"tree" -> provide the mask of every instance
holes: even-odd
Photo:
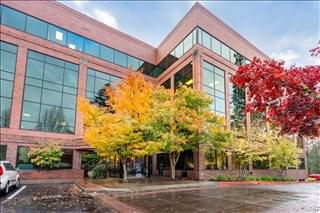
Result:
[[[276,135],[274,136],[270,136],[269,139],[268,144],[268,148],[269,158],[271,161],[272,168],[279,170],[279,175],[282,177],[284,174],[286,177],[286,172],[288,168],[292,167],[296,167],[299,163],[298,157],[301,152],[301,151],[294,142],[293,140],[287,137],[281,136],[283,137],[279,137]]]
[[[107,110],[111,112],[114,112],[110,103],[110,96],[108,95],[108,91],[113,89],[110,83],[106,83],[103,88],[100,89],[95,96],[95,98],[93,102],[91,103],[93,103],[100,107],[104,107]]]
[[[28,156],[30,159],[32,164],[33,164],[40,168],[45,169],[49,169],[58,168],[60,167],[61,157],[63,156],[63,152],[59,143],[54,142],[50,141],[52,142],[42,143],[38,142],[35,147],[30,148],[29,153],[28,151]]]
[[[309,145],[307,154],[307,158],[309,173],[320,173],[320,143],[318,143],[315,141],[310,145]]]
[[[238,68],[236,75],[232,77],[232,82],[238,87],[243,87],[247,89],[249,102],[246,105],[246,110],[250,112],[260,112],[265,113],[266,119],[281,128],[281,134],[299,134],[299,136],[319,136],[320,132],[320,86],[319,82],[320,76],[320,65],[300,67],[291,66],[290,68],[284,68],[284,62],[278,62],[274,60],[261,60],[254,57],[250,64],[243,65]],[[315,48],[314,54],[316,57],[318,52]]]
[[[267,151],[267,147],[265,134],[263,129],[259,128],[253,128],[250,134],[246,133],[245,128],[240,128],[233,131],[232,139],[229,142],[225,144],[225,149],[229,149],[234,155],[233,157],[238,164],[239,178],[243,179],[244,174],[247,169],[249,162],[257,161],[261,161],[266,159]]]
[[[149,134],[152,135],[153,141],[160,146],[160,150],[168,153],[170,164],[171,174],[171,178],[175,180],[175,168],[181,154],[185,150],[197,151],[199,145],[208,143],[213,138],[213,134],[216,130],[212,124],[216,124],[218,122],[219,118],[212,113],[210,109],[210,105],[212,101],[210,97],[201,92],[200,92],[182,85],[175,93],[169,90],[160,87],[155,90],[149,118],[148,129]],[[218,133],[214,136],[219,138]],[[223,124],[220,128],[224,128]]]
[[[85,126],[84,141],[96,149],[97,153],[103,157],[107,157],[116,156],[120,158],[123,166],[123,180],[127,182],[127,170],[126,166],[128,157],[138,157],[153,153],[156,149],[152,141],[146,141],[144,138],[144,126],[149,114],[151,97],[153,90],[152,85],[144,80],[142,75],[138,73],[134,73],[129,75],[119,83],[114,90],[107,90],[107,96],[110,97],[109,102],[114,112],[112,112],[106,107],[101,107],[84,100],[79,100],[79,108],[84,116],[84,124]]]

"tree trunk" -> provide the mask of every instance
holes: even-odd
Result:
[[[145,178],[148,178],[149,174],[149,156],[146,156],[146,158],[145,165],[146,163],[145,170],[146,168],[145,174]]]
[[[176,171],[175,168],[178,161],[179,157],[181,153],[169,153],[170,166],[171,170],[171,179],[174,180],[175,180],[175,175]]]
[[[124,159],[122,160],[123,170],[123,180],[124,182],[128,182],[127,177],[127,170],[126,163],[126,159]]]
[[[175,155],[174,153],[170,153],[169,156],[170,163],[171,175],[171,179],[174,180],[175,180],[175,165],[176,167],[175,160]]]

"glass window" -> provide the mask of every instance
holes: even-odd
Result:
[[[66,44],[66,31],[64,29],[60,28],[57,27],[53,25],[49,25],[48,31],[48,35],[47,39],[56,43],[58,43],[64,45]]]
[[[77,88],[78,76],[78,66],[71,63],[29,50],[28,54],[27,63],[26,83],[24,92],[23,107],[23,111],[21,117],[21,128],[41,131],[63,133],[73,133],[75,124],[75,116]],[[66,123],[67,116],[64,112],[69,108],[73,110],[73,120],[68,120],[68,123]],[[45,67],[44,75],[35,75],[33,70],[40,69],[44,69],[41,67]],[[33,59],[34,55],[38,58],[42,57],[44,62],[40,62]],[[32,62],[37,62],[36,64]]]
[[[222,45],[222,49],[221,47],[222,53],[222,57],[230,61],[230,51],[229,47],[223,44]]]
[[[65,70],[64,75],[64,84],[71,87],[77,87],[77,83],[78,73],[73,71]]]
[[[37,87],[30,86],[26,85],[25,88],[24,100],[35,102],[40,102],[41,98],[41,90]]]
[[[224,150],[208,149],[206,150],[205,151],[206,167],[207,169],[220,170],[224,170],[228,169],[228,159],[227,154]]]
[[[25,30],[26,15],[10,8],[4,6],[3,11],[2,18],[1,20],[2,24],[7,25],[16,29],[23,31]]]
[[[43,77],[43,71],[44,63],[42,62],[31,59],[29,59],[27,63],[27,76],[31,77],[36,78],[42,79]]]
[[[130,56],[128,56],[128,67],[129,69],[138,70],[139,66],[139,60],[137,58]]]
[[[217,90],[224,91],[224,77],[223,77],[219,75],[215,75],[215,82],[214,80],[215,84],[215,87]]]
[[[75,108],[76,104],[76,96],[67,94],[63,94],[63,106],[66,107],[71,108]]]
[[[62,84],[63,81],[64,69],[60,67],[49,64],[45,64],[45,67],[44,80],[53,82],[57,83]]]
[[[77,50],[82,52],[83,50],[84,41],[83,37],[70,32],[68,32],[67,41],[67,46],[72,49]]]
[[[8,43],[2,42],[1,40],[0,45],[0,54],[1,56],[0,63],[0,114],[1,119],[0,121],[0,127],[9,127],[10,122],[11,108],[11,103],[13,87],[14,76],[16,64],[16,61],[17,47]]]
[[[191,33],[184,39],[183,43],[184,47],[184,53],[186,53],[191,47],[192,49],[193,43],[193,34]]]
[[[46,39],[47,37],[47,32],[48,24],[40,20],[34,18],[30,16],[28,16],[27,19],[26,28],[26,32],[27,32],[36,36]]]
[[[127,67],[127,55],[121,52],[117,51],[113,52],[115,53],[115,64],[125,67]]]
[[[28,153],[30,149],[29,147],[18,146],[17,151],[17,158],[16,167],[21,170],[25,170],[32,169],[35,167],[31,164],[31,162],[28,156]]]
[[[32,121],[37,122],[39,118],[40,104],[36,103],[26,102],[24,102],[23,107],[22,116],[22,120],[27,121]]]
[[[221,42],[216,39],[212,37],[211,38],[211,50],[219,55],[221,55]]]
[[[0,112],[1,112],[0,116],[1,120],[0,127],[9,127],[10,122],[11,108],[11,99],[3,97],[0,97]]]
[[[224,115],[225,113],[225,82],[224,71],[217,67],[204,61],[203,64],[203,85],[204,83],[203,90],[204,92],[213,98],[213,102],[212,109],[216,114],[220,115]]]
[[[175,57],[180,58],[183,54],[184,53],[183,50],[183,42],[179,44],[175,49]]]
[[[203,81],[205,85],[207,85],[211,87],[214,87],[214,76],[213,72],[209,71],[205,69],[204,68],[203,76],[204,74],[203,79]]]
[[[5,145],[0,145],[0,161],[2,161],[6,160],[7,146]]]
[[[64,149],[63,151],[63,155],[61,159],[60,165],[60,169],[72,169],[73,161],[73,150],[71,149]]]
[[[91,40],[87,39],[85,39],[84,42],[84,52],[94,56],[97,57],[99,57],[99,44]]]
[[[114,58],[114,50],[108,47],[101,45],[100,54],[100,58],[106,60],[110,62],[113,62]]]
[[[225,100],[217,97],[214,99],[215,108],[216,106],[216,111],[223,113],[225,113]]]
[[[234,50],[230,49],[230,59],[233,64],[237,63],[236,62],[236,52]]]
[[[95,94],[97,94],[99,90],[103,88],[105,84],[110,83],[112,84],[113,82],[115,83],[119,82],[121,78],[98,71],[92,69],[88,69],[87,76],[87,81],[86,94],[87,98],[93,101],[95,97]]]
[[[13,86],[13,82],[12,81],[2,80],[1,78],[0,82],[1,86],[0,84],[1,91],[0,92],[0,96],[5,97],[11,98]]]
[[[14,72],[15,68],[16,60],[16,53],[9,52],[5,51],[1,51],[1,54],[0,58],[1,62],[0,65],[0,69],[9,72]]]
[[[202,45],[209,49],[211,49],[211,38],[209,34],[203,31],[202,32]]]

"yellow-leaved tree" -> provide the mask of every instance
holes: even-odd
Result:
[[[125,78],[113,89],[109,89],[106,91],[109,98],[108,103],[109,108],[103,107],[99,107],[95,104],[91,104],[86,100],[79,100],[79,108],[83,115],[85,128],[84,139],[86,143],[95,148],[98,154],[105,157],[117,156],[121,159],[123,170],[123,180],[127,182],[127,170],[126,166],[128,157],[139,157],[157,152],[156,143],[149,140],[145,137],[144,132],[145,124],[149,114],[152,92],[153,94],[153,86],[143,78],[142,74],[138,73],[132,73]],[[113,109],[110,111],[110,107]]]

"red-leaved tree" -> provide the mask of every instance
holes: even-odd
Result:
[[[286,134],[297,134],[301,136],[320,136],[320,65],[297,67],[293,66],[289,68],[284,68],[284,62],[280,62],[273,60],[261,60],[255,57],[250,64],[240,66],[235,74],[232,78],[232,82],[237,86],[247,88],[248,101],[246,104],[246,110],[250,112],[264,112],[268,121],[281,128],[281,133]],[[311,51],[313,56],[320,57],[320,46],[319,45]]]

